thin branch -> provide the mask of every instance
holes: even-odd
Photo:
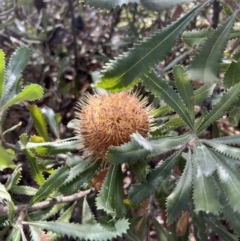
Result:
[[[82,191],[72,195],[61,197],[51,199],[53,200],[48,200],[37,203],[31,206],[27,205],[29,204],[19,205],[15,206],[15,211],[16,213],[20,213],[23,210],[30,212],[33,211],[49,207],[50,206],[61,203],[67,203],[79,200],[83,198],[92,192],[95,189],[89,189],[85,191]],[[6,206],[1,206],[0,204],[0,217],[2,216],[6,216],[8,213],[8,207]]]

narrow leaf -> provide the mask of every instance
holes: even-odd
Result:
[[[181,150],[175,153],[171,156],[166,159],[161,165],[148,174],[146,183],[141,183],[133,184],[129,192],[129,196],[130,200],[134,203],[139,203],[141,202],[153,193],[154,193],[157,188],[167,177],[171,171],[171,170],[175,164],[178,160],[182,152],[182,148]]]
[[[240,82],[240,60],[239,58],[237,62],[232,62],[226,72],[224,76],[223,82],[225,89],[230,88],[236,84]]]
[[[146,39],[142,42],[136,45],[128,52],[106,65],[105,69],[103,73],[102,81],[98,83],[98,87],[99,87],[113,91],[117,91],[129,88],[129,87],[134,85],[144,73],[146,73],[152,67],[157,63],[162,60],[171,49],[176,40],[182,32],[188,25],[198,14],[201,9],[206,6],[209,1],[202,4],[197,6],[191,10],[180,19],[176,22],[169,26],[161,30],[151,37]]]
[[[194,192],[193,194],[195,207],[197,212],[199,211],[203,211],[207,213],[211,213],[217,215],[219,212],[221,206],[218,200],[217,191],[211,176],[207,177],[203,174],[201,170],[195,160],[195,164],[194,179]]]
[[[171,194],[167,197],[167,220],[168,224],[170,224],[177,220],[177,219],[181,214],[184,210],[188,204],[189,200],[191,196],[192,182],[192,168],[191,157],[191,153],[189,152],[187,161],[182,175],[175,188]]]
[[[236,17],[236,14],[233,14],[225,23],[214,31],[211,35],[204,43],[198,51],[198,52],[190,63],[188,71],[187,70],[188,76],[191,80],[196,80],[205,83],[213,83],[220,82],[218,76],[218,71],[220,66],[220,62],[222,57],[222,53],[224,50],[227,43],[228,39],[230,33]]]
[[[158,236],[161,241],[171,241],[173,240],[172,236],[156,219],[153,219],[153,224],[156,230]]]
[[[232,108],[234,103],[238,100],[238,98],[240,90],[240,83],[238,84],[237,84],[226,92],[224,93],[222,97],[213,108],[209,114],[207,115],[205,119],[196,131],[198,132],[196,133],[200,133],[211,124],[223,116],[225,112],[226,111]]]
[[[97,223],[92,212],[86,199],[86,196],[84,199],[82,210],[82,224],[93,224]]]
[[[113,8],[116,8],[118,6],[122,6],[123,4],[138,3],[141,1],[139,0],[100,0],[102,1],[96,0],[84,0],[84,4],[97,8],[105,9],[109,9],[109,10]]]
[[[43,95],[43,91],[42,87],[36,84],[31,84],[27,86],[26,86],[20,93],[15,96],[4,105],[1,109],[5,109],[19,102],[24,101],[32,101],[40,99]]]
[[[230,136],[226,136],[214,139],[209,140],[211,141],[211,143],[220,144],[235,145],[236,145],[240,144],[240,135],[234,135]]]
[[[206,84],[202,86],[198,89],[194,91],[194,103],[196,104],[201,102],[211,96],[216,85],[217,84]]]
[[[149,90],[158,97],[162,98],[179,116],[190,128],[191,129],[193,129],[193,123],[192,118],[182,99],[180,98],[179,94],[174,91],[172,87],[168,85],[165,81],[160,78],[155,74],[152,72],[143,77],[142,79],[144,84],[148,90]]]
[[[36,194],[37,190],[38,189],[28,186],[18,186],[20,185],[16,186],[16,185],[11,188],[11,192],[15,194],[21,195],[34,196]]]
[[[4,79],[5,63],[5,55],[2,49],[0,49],[0,100],[1,98],[3,93],[4,83]]]
[[[68,169],[65,167],[61,167],[54,171],[54,172],[44,183],[38,190],[31,200],[31,204],[33,204],[42,200],[49,196],[52,192],[56,190],[62,185],[63,181],[67,178],[68,174]]]
[[[102,241],[103,240],[110,240],[125,233],[129,227],[128,221],[124,219],[121,219],[116,222],[114,226],[108,227],[104,226],[104,227],[97,223],[98,224],[78,224],[62,222],[44,222],[40,221],[32,222],[24,222],[25,224],[32,225],[39,228],[48,230],[59,234],[62,236],[66,236],[71,237],[75,239],[88,240]]]
[[[137,162],[131,165],[130,168],[134,171],[136,175],[138,180],[141,182],[142,182],[146,181],[146,177],[149,171],[149,167],[147,163],[145,162],[147,161],[137,161]]]
[[[48,135],[46,123],[44,118],[41,112],[37,106],[35,105],[30,105],[29,107],[28,105],[28,110],[29,110],[34,123],[34,125],[39,135],[44,138],[45,141],[49,140],[48,139]]]
[[[40,187],[44,182],[45,180],[42,174],[39,169],[38,165],[37,164],[37,160],[35,156],[29,149],[25,149],[24,152],[26,156],[26,158],[30,168],[30,172],[32,177],[35,182],[36,180],[36,182]]]
[[[190,81],[186,76],[184,72],[184,69],[180,66],[175,66],[173,72],[175,80],[175,84],[177,88],[179,94],[184,103],[188,110],[193,121],[194,117],[194,96],[193,87]]]
[[[201,29],[203,30],[198,30],[186,31],[183,33],[182,38],[185,44],[191,47],[197,46],[203,43],[206,39],[214,30],[210,29]]]
[[[15,163],[12,160],[12,159],[5,149],[0,145],[0,154],[1,152],[0,159],[0,171],[2,171],[6,168],[12,168],[12,169],[16,167]]]
[[[200,169],[203,175],[208,176],[212,175],[215,170],[216,170],[217,166],[217,164],[214,158],[211,154],[208,149],[205,145],[200,144],[195,148],[194,149],[194,154],[193,158],[195,162],[196,162]]]
[[[18,184],[21,179],[21,175],[22,169],[20,166],[17,166],[14,171],[8,179],[5,185],[6,189],[9,190],[13,187],[11,186]]]
[[[1,101],[0,102],[0,106],[2,106],[10,100],[17,94],[16,92],[18,84],[19,79],[22,72],[26,66],[29,60],[30,56],[30,51],[28,48],[24,47],[20,47],[13,53],[9,62],[6,69],[4,81],[4,89],[2,95]]]

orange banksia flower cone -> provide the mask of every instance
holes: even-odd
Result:
[[[95,161],[99,159],[107,161],[105,154],[110,146],[118,146],[130,141],[130,135],[137,132],[146,138],[153,124],[152,106],[147,106],[147,100],[143,98],[141,101],[137,94],[126,92],[119,92],[121,93],[105,94],[96,94],[94,95],[86,94],[78,104],[76,115],[76,126],[75,130],[77,137],[81,140],[82,146],[78,149],[83,149],[88,155],[92,155]]]

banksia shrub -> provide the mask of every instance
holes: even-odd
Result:
[[[136,94],[128,92],[119,92],[121,93],[103,94],[96,94],[94,95],[86,94],[78,104],[76,115],[77,120],[75,130],[77,136],[82,142],[80,149],[84,149],[87,155],[92,155],[95,161],[99,159],[106,161],[105,154],[110,146],[118,146],[127,142],[130,141],[130,135],[138,131],[142,136],[147,137],[153,123],[152,107],[151,105],[147,106],[147,99],[140,97]]]

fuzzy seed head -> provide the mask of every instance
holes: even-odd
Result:
[[[152,107],[150,106],[146,106],[148,100],[144,99],[140,100],[137,96],[138,95],[127,92],[119,92],[121,93],[109,94],[98,94],[94,95],[86,94],[78,104],[76,115],[77,121],[76,134],[83,144],[80,148],[86,150],[88,154],[93,156],[95,160],[100,159],[106,162],[106,158],[105,156],[107,151],[110,146],[118,146],[127,142],[130,141],[130,135],[138,131],[144,138],[148,135],[153,121],[153,116],[151,115]]]

